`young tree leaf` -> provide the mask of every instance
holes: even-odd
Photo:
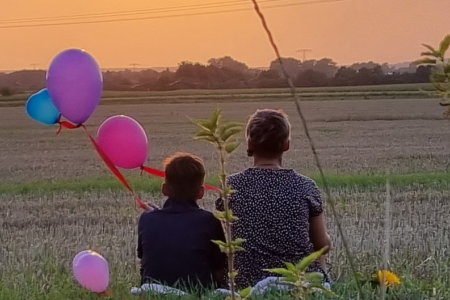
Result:
[[[426,58],[422,59],[421,59],[413,62],[413,64],[417,65],[430,64],[436,64],[436,59]]]
[[[425,47],[432,53],[433,53],[433,56],[438,57],[439,57],[439,55],[440,53],[435,49],[429,45],[425,44],[421,44]]]
[[[323,278],[323,274],[316,272],[312,272],[310,273],[306,273],[304,276],[305,280],[306,280],[311,283],[321,283]]]
[[[247,288],[240,291],[239,294],[241,298],[243,298],[247,297],[250,293],[252,289],[252,287],[247,287]]]
[[[201,128],[206,131],[213,133],[212,129],[212,125],[211,125],[210,121],[206,120],[195,120],[194,123]]]
[[[237,134],[241,133],[242,132],[242,128],[240,127],[232,127],[226,130],[220,135],[222,140],[225,142],[226,142],[232,137]]]
[[[215,138],[216,137],[210,136],[202,136],[198,137],[196,136],[195,135],[194,140],[200,141],[207,142],[215,146],[215,147],[217,146],[217,142]]]
[[[277,274],[284,276],[292,276],[295,274],[291,271],[283,268],[275,268],[273,269],[268,269],[264,270],[272,273]]]
[[[220,121],[221,115],[221,109],[218,109],[213,112],[210,122],[209,122],[211,125],[210,130],[211,128],[211,132],[215,133],[217,128]]]
[[[305,271],[311,264],[312,263],[320,257],[328,247],[325,247],[318,251],[317,251],[306,257],[296,265],[296,269],[301,271]]]
[[[449,34],[441,41],[439,51],[441,55],[441,57],[445,57],[444,56],[450,45],[450,34]]]
[[[213,243],[222,247],[226,247],[227,246],[225,242],[218,240],[212,240]]]
[[[423,52],[422,51],[420,55],[423,56],[430,56],[435,57],[435,54],[431,52],[427,51]]]
[[[230,142],[226,144],[224,149],[226,153],[230,154],[235,151],[238,147],[240,143],[238,142]]]
[[[291,263],[285,263],[286,266],[288,270],[289,270],[293,272],[294,272],[296,271],[295,266]]]

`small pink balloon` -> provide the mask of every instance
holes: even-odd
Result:
[[[92,252],[94,251],[89,250],[85,250],[80,252],[74,257],[72,264],[74,266],[78,264],[78,260],[83,256]]]
[[[109,283],[109,267],[107,262],[101,255],[93,251],[89,251],[83,255],[80,255],[76,262],[73,266],[73,273],[75,278],[80,285],[84,288],[90,291],[97,293],[101,293],[106,291],[108,287]]]
[[[102,123],[97,132],[97,143],[115,166],[126,169],[133,169],[141,167],[146,161],[148,153],[148,141],[147,136],[143,128],[137,121],[130,117],[122,115],[118,115],[109,118]]]

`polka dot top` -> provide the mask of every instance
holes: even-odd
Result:
[[[285,267],[284,262],[297,263],[305,257],[313,252],[313,247],[309,237],[309,218],[320,215],[323,211],[323,206],[320,193],[315,182],[291,169],[272,169],[250,168],[239,173],[231,175],[227,178],[227,182],[234,192],[229,199],[229,205],[234,215],[239,219],[232,224],[232,239],[241,238],[246,240],[243,245],[245,250],[235,254],[235,267],[238,272],[236,279],[237,288],[242,289],[254,285],[261,280],[269,276],[276,276],[263,270],[273,268]],[[309,272],[321,272],[324,276],[324,281],[329,281],[328,277],[317,261],[309,267]],[[220,211],[224,211],[223,200],[219,198],[216,202],[216,208]]]

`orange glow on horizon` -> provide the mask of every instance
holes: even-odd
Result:
[[[267,67],[274,56],[256,14],[252,11],[236,11],[238,12],[122,22],[27,28],[0,28],[2,40],[0,48],[0,70],[29,69],[31,64],[38,64],[37,68],[46,68],[56,54],[67,48],[84,49],[95,57],[102,68],[124,68],[136,63],[141,67],[175,67],[180,62],[186,60],[204,63],[210,58],[228,55],[253,67]],[[307,54],[307,58],[330,57],[341,65],[360,61],[389,62],[393,63],[416,60],[422,50],[422,43],[437,44],[445,35],[450,33],[450,0],[414,0],[347,0],[319,4],[269,9],[262,9],[283,56],[302,58],[296,50],[300,48],[309,48],[313,51]],[[3,3],[1,20],[60,16],[162,8],[215,3],[224,3],[224,0],[172,0],[134,1],[84,0],[70,1],[48,0],[35,1],[29,0],[16,0]],[[267,4],[303,2],[307,0],[279,0]],[[169,14],[188,14],[200,10],[173,12]],[[212,8],[208,11],[225,10],[233,8]],[[239,7],[251,7],[250,1],[241,0],[247,4]]]

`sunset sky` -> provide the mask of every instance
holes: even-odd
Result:
[[[128,67],[132,63],[139,63],[141,67],[172,67],[185,60],[205,63],[210,58],[228,55],[253,67],[265,67],[274,58],[274,54],[262,29],[260,21],[252,10],[202,15],[198,13],[251,8],[250,0],[126,0],[75,0],[71,1],[51,0],[2,0],[0,6],[0,70],[30,69],[32,63],[37,63],[39,68],[45,69],[56,54],[67,48],[83,48],[94,56],[102,68]],[[295,51],[301,48],[309,48],[313,51],[307,54],[307,58],[330,57],[340,64],[347,64],[358,61],[368,61],[397,63],[417,59],[422,49],[421,43],[437,44],[445,35],[450,33],[450,0],[347,0],[319,3],[313,0],[259,0],[282,55],[301,58],[301,54]],[[28,18],[44,18],[38,24],[145,17],[158,17],[151,19],[121,22],[42,27],[5,28],[14,25],[33,25]],[[167,9],[151,14],[132,14],[125,16],[116,15],[108,18],[92,17],[88,19],[47,19],[53,17],[157,9]],[[313,4],[265,9],[264,6],[277,6],[308,1]],[[12,19],[24,19],[17,23],[6,22]],[[218,6],[205,9],[201,5],[214,5]],[[167,17],[171,15],[185,15],[180,17]]]

